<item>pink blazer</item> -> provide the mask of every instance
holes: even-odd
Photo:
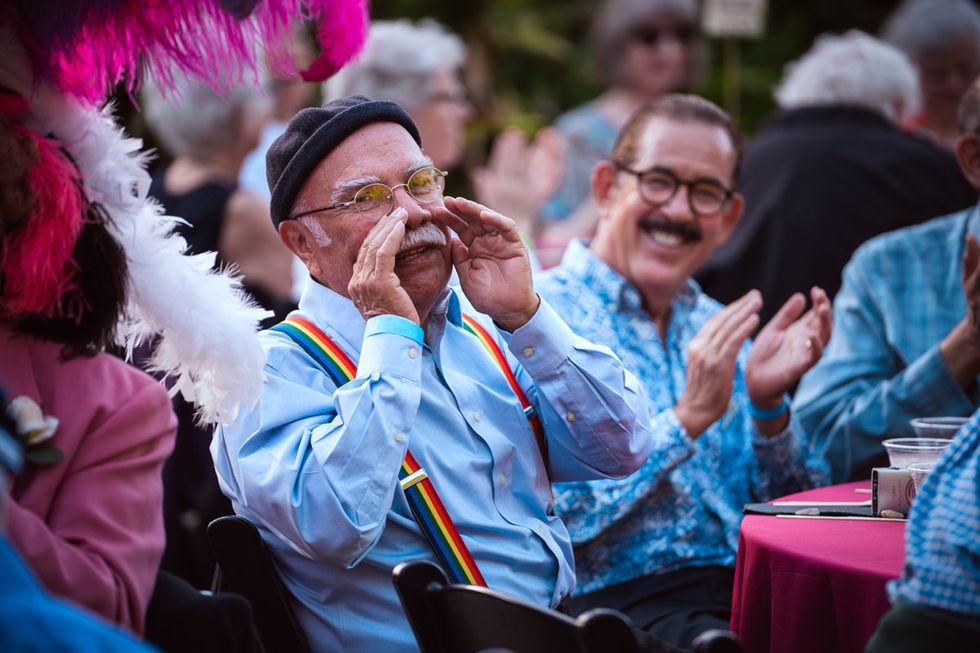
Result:
[[[149,376],[106,354],[61,361],[60,345],[14,334],[0,323],[0,382],[10,400],[23,394],[35,400],[46,415],[52,415],[61,421],[50,442],[64,453],[64,461],[54,466],[25,465],[6,500],[7,528],[11,542],[46,589],[141,635],[145,613],[164,546],[161,469],[174,444],[176,423],[166,391]]]

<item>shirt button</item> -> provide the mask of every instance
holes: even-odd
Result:
[[[507,482],[507,478],[505,474],[501,473],[498,476],[498,481],[501,486],[505,486]]]
[[[574,422],[576,418],[576,416],[574,412],[568,411],[570,412],[567,412],[565,417],[568,422]]]
[[[525,347],[522,352],[524,356],[529,358],[529,357],[533,356],[534,352],[535,351],[533,347]]]
[[[480,422],[481,418],[481,415],[479,411],[475,410],[474,410],[471,415],[473,420],[476,422]]]
[[[405,440],[405,435],[401,432],[399,432],[394,435],[394,440],[399,443],[404,442]]]
[[[416,359],[418,354],[418,350],[414,348],[410,348],[408,351],[408,355],[410,359]]]

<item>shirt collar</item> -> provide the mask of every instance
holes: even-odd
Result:
[[[311,277],[305,287],[299,302],[299,312],[308,316],[321,325],[328,325],[355,351],[359,351],[363,340],[366,322],[352,301],[321,284]],[[447,287],[434,307],[428,319],[447,319],[457,327],[462,327],[462,313],[459,298]]]
[[[635,310],[642,310],[642,296],[637,288],[628,280],[595,255],[588,247],[586,242],[581,240],[573,240],[569,244],[562,258],[561,267],[583,281],[585,285],[606,299],[616,301],[620,307]],[[689,278],[684,287],[671,303],[674,309],[693,308],[701,291],[697,282]]]

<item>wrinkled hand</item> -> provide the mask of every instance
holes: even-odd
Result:
[[[480,204],[463,198],[445,197],[445,208],[437,207],[432,210],[433,217],[451,228],[459,236],[452,241],[452,254],[462,290],[475,309],[490,316],[498,326],[511,332],[525,324],[536,312],[540,302],[533,288],[529,258],[514,221],[486,208]]]
[[[806,303],[803,294],[795,293],[783,306],[758,335],[750,351],[746,366],[746,384],[749,397],[753,404],[763,409],[774,408],[781,403],[784,396],[820,358],[824,348],[830,339],[832,324],[832,314],[830,300],[822,289],[815,287],[810,292],[812,308],[801,316]]]
[[[504,131],[495,139],[486,166],[472,171],[472,181],[478,202],[512,218],[521,232],[533,237],[538,232],[537,217],[544,202],[556,192],[562,180],[564,168],[564,142],[557,130],[551,127],[540,130],[531,143],[521,130],[511,128]]]
[[[353,274],[348,285],[348,293],[365,320],[380,315],[399,315],[420,325],[420,318],[410,297],[402,286],[394,270],[395,258],[406,232],[407,211],[401,207],[383,217],[370,231],[363,241],[353,268]]]
[[[743,344],[759,323],[758,312],[762,305],[762,299],[759,291],[753,290],[712,316],[687,346],[686,390],[673,410],[691,438],[696,439],[726,412],[732,394],[737,356]]]

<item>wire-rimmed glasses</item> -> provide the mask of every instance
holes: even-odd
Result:
[[[404,183],[391,186],[378,182],[371,183],[359,188],[351,200],[299,213],[290,217],[291,219],[325,211],[353,208],[361,215],[373,219],[378,219],[391,211],[394,206],[394,191],[402,186],[414,200],[423,206],[437,202],[442,198],[445,187],[445,177],[448,173],[432,166],[428,166],[415,171]]]
[[[636,176],[640,195],[647,203],[656,206],[661,206],[670,202],[682,186],[686,186],[688,204],[692,213],[700,217],[716,217],[724,211],[735,191],[726,187],[716,180],[701,178],[690,180],[682,179],[673,171],[668,168],[656,167],[646,171],[637,171],[620,162],[613,162],[619,170]]]

